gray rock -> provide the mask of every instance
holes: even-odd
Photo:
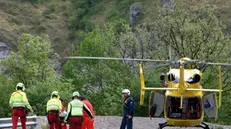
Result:
[[[167,9],[171,9],[175,7],[176,5],[173,0],[162,0],[164,1],[163,8]]]
[[[0,41],[0,60],[7,58],[6,57],[10,55],[11,48],[5,43]]]
[[[56,72],[59,73],[61,72],[61,64],[58,59],[54,59],[56,60],[53,60],[53,67]]]
[[[135,2],[137,3],[133,3],[130,7],[130,23],[131,25],[135,25],[139,23],[140,23],[143,13],[142,10],[142,3],[140,2]]]

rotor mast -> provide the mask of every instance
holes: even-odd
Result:
[[[184,66],[180,66],[180,73],[179,86],[179,91],[182,95],[184,93],[186,89],[184,79]]]
[[[189,60],[187,58],[181,57],[180,61],[179,59],[180,67],[180,72],[179,70],[180,74],[179,85],[179,89],[178,89],[181,95],[181,97],[180,100],[181,98],[180,103],[180,108],[183,108],[183,95],[186,90],[184,78],[184,64],[186,60]]]

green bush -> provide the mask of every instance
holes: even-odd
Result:
[[[5,76],[1,74],[0,75],[0,91],[2,91],[0,98],[0,103],[1,101],[0,108],[0,117],[7,117],[11,116],[11,107],[9,106],[9,102],[11,94],[15,91],[15,84]]]
[[[61,79],[58,79],[56,80],[44,82],[41,82],[27,90],[28,100],[29,98],[30,103],[33,108],[36,115],[46,115],[46,104],[49,99],[50,99],[52,91],[58,91],[61,98],[64,98],[62,99],[66,100],[66,105],[68,101],[71,100],[71,97],[73,89],[72,90],[73,86],[67,81],[61,81]]]
[[[43,12],[43,16],[49,19],[51,18],[50,14],[55,12],[55,2],[53,1],[51,2],[50,3],[49,8],[48,8]]]

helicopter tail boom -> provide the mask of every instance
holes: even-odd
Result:
[[[139,64],[140,78],[140,105],[143,105],[144,103],[145,87],[144,78],[144,76],[142,66],[143,65]]]
[[[222,97],[222,77],[221,66],[218,66],[218,75],[219,81],[218,79],[219,93],[219,101],[218,106],[220,109]]]
[[[145,88],[144,89],[144,90],[148,90],[152,91],[159,90],[178,90],[178,88],[157,88],[147,87]]]
[[[222,77],[221,66],[218,66],[218,88],[220,89],[200,89],[188,88],[185,90],[190,91],[195,91],[210,92],[218,92],[219,94],[218,103],[217,107],[218,105],[218,108],[220,108],[222,99]]]
[[[220,89],[199,89],[191,88],[187,88],[186,91],[197,91],[210,92],[220,92]],[[222,91],[222,90],[221,89],[221,91]]]
[[[147,90],[151,91],[162,90],[178,90],[178,88],[157,88],[149,87],[145,87],[144,78],[143,69],[142,68],[142,64],[139,64],[140,78],[140,105],[143,105],[144,103],[144,98],[146,89]]]

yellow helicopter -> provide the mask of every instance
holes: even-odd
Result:
[[[206,129],[210,129],[208,125],[203,122],[204,117],[205,113],[209,118],[217,118],[218,110],[221,105],[222,91],[222,77],[221,66],[231,66],[231,64],[221,63],[202,62],[190,59],[186,57],[182,57],[177,61],[162,60],[142,59],[121,58],[101,57],[95,57],[75,56],[71,57],[66,57],[69,59],[88,59],[95,60],[93,59],[102,60],[115,60],[130,61],[149,62],[153,62],[174,64],[178,64],[180,68],[174,69],[170,69],[167,75],[161,75],[160,77],[161,81],[165,81],[166,77],[168,86],[166,87],[155,88],[153,87],[145,87],[144,76],[142,65],[143,64],[139,64],[140,80],[140,105],[144,104],[145,91],[152,91],[150,96],[149,103],[149,108],[150,116],[152,117],[161,115],[164,110],[164,117],[167,122],[159,124],[159,129],[169,126],[182,127],[200,127]],[[211,65],[218,65],[218,89],[205,89],[199,84],[202,78],[202,74],[200,70],[196,69],[185,69],[184,64],[194,62]],[[163,94],[155,91],[161,91],[161,90],[166,92]],[[220,94],[217,99],[216,93]]]
[[[167,82],[168,86],[165,88],[151,88],[145,87],[144,80],[143,70],[141,64],[139,64],[140,74],[140,104],[142,105],[144,102],[144,95],[146,90],[150,90],[152,91],[150,96],[149,105],[150,116],[160,116],[164,110],[164,115],[166,122],[159,124],[159,129],[161,129],[167,126],[188,127],[200,127],[205,129],[209,129],[209,126],[203,122],[204,114],[211,118],[217,118],[218,109],[221,105],[222,91],[221,66],[225,65],[226,66],[230,66],[230,64],[220,63],[204,63],[207,64],[214,65],[218,65],[218,89],[204,89],[200,84],[202,77],[202,73],[197,69],[185,69],[184,64],[188,62],[194,62],[187,58],[183,57],[178,61],[179,65],[180,65],[178,69],[170,69],[166,76],[162,75],[160,76],[161,81],[166,81],[163,79],[167,78]],[[166,90],[165,94],[161,94],[157,92],[156,91],[160,90]],[[216,96],[216,92],[220,93],[219,94],[218,101]],[[212,92],[214,93],[207,93]]]

